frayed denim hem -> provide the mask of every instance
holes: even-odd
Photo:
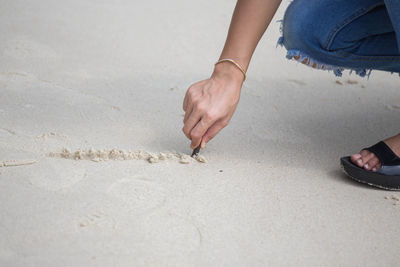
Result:
[[[336,75],[334,76],[341,77],[343,73],[343,71],[347,69],[346,68],[338,66],[326,64],[317,60],[314,59],[310,56],[305,53],[303,53],[299,50],[296,50],[292,49],[287,51],[286,58],[289,59],[293,59],[315,69],[326,70],[331,71]],[[372,69],[350,69],[349,67],[350,75],[353,71],[354,72],[361,77],[365,77],[366,75],[369,79]],[[278,39],[277,46],[283,46],[283,42],[284,40],[283,36]]]

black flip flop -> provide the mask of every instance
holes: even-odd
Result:
[[[380,188],[388,190],[400,190],[400,158],[382,141],[370,147],[365,149],[375,154],[380,161],[381,167],[377,172],[369,171],[359,167],[353,163],[351,161],[350,157],[345,157],[341,158],[341,166],[344,172],[351,178],[359,182],[363,183]]]

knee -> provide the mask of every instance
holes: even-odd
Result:
[[[323,44],[323,37],[320,33],[321,23],[320,17],[323,12],[323,0],[294,0],[289,6],[285,12],[282,29],[283,38],[281,42],[289,51],[293,49],[307,51],[308,53],[312,52],[316,48],[320,48]]]

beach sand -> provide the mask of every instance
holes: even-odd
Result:
[[[208,77],[223,45],[235,1],[125,1],[33,1],[3,0],[0,11],[0,266],[357,266],[393,266],[399,264],[400,234],[400,194],[374,189],[351,181],[340,171],[339,158],[355,152],[399,131],[399,76],[373,70],[370,80],[347,74],[337,79],[332,73],[315,70],[285,59],[285,49],[275,47],[279,34],[279,23],[288,0],[283,4],[255,53],[236,113],[231,122],[200,154],[207,159],[206,163],[194,161],[183,165],[178,158],[151,163],[132,157],[124,161],[122,156],[107,160],[81,160],[56,156],[64,150],[144,151],[157,155],[161,152],[190,154],[189,142],[182,133],[182,101],[187,88],[191,83]]]

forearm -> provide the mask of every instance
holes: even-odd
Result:
[[[220,59],[225,58],[229,58],[233,59],[241,65],[247,71],[251,58],[258,43],[268,26],[281,2],[281,0],[238,0],[234,11],[229,30],[225,45],[220,57]]]
[[[185,96],[183,107],[185,112],[183,132],[191,141],[192,150],[200,144],[202,148],[229,123],[239,101],[242,84],[244,79],[242,71],[236,66],[229,62],[223,62],[216,65],[211,78],[196,83],[190,86]],[[247,70],[252,55],[258,43],[274,15],[281,1],[282,0],[238,0],[232,19],[225,45],[221,55],[220,59],[227,58],[233,59],[245,70]]]

